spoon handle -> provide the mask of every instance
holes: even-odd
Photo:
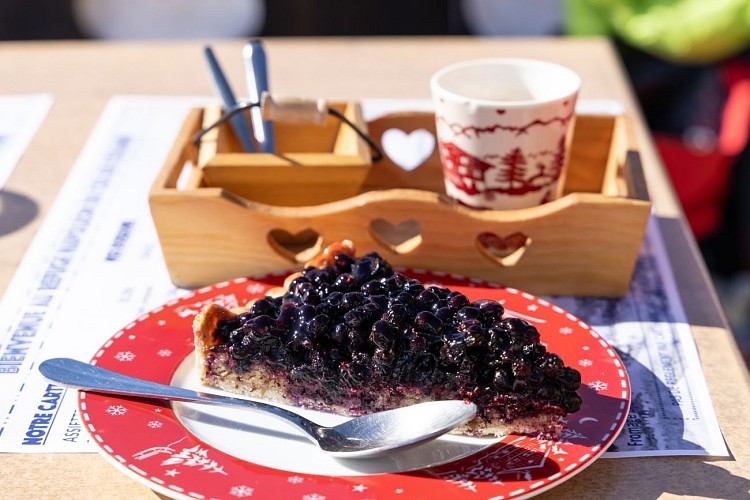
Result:
[[[289,410],[269,404],[260,402],[205,393],[199,393],[188,389],[162,384],[124,375],[101,367],[69,358],[53,358],[43,361],[39,366],[39,371],[48,379],[63,385],[86,391],[92,391],[102,393],[153,398],[230,406],[267,412],[285,420],[304,430],[316,443],[323,427]]]

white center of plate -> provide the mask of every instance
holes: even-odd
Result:
[[[223,452],[248,462],[280,470],[301,473],[325,475],[364,475],[403,472],[451,462],[478,452],[498,442],[498,439],[448,435],[418,447],[392,453],[381,457],[361,459],[337,459],[324,452],[308,439],[301,430],[271,415],[256,411],[209,405],[175,402],[173,408],[178,419],[187,430],[206,443]],[[189,355],[182,361],[170,384],[199,391],[235,396],[221,391],[207,388],[199,384],[193,356]],[[300,409],[290,406],[286,407],[322,425],[333,425],[345,421],[346,417]]]

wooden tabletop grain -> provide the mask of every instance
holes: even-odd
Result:
[[[429,98],[429,75],[451,62],[481,57],[532,57],[556,61],[577,71],[583,79],[582,99],[618,99],[633,118],[628,135],[630,144],[640,150],[655,214],[665,238],[688,319],[698,347],[710,393],[731,455],[727,460],[692,457],[603,459],[541,497],[558,498],[748,498],[750,487],[750,447],[746,425],[750,415],[750,378],[727,325],[702,261],[646,129],[627,79],[610,43],[599,39],[407,38],[267,39],[270,81],[275,93],[332,98]],[[37,215],[12,232],[0,236],[0,295],[5,289],[110,96],[117,95],[212,95],[212,89],[205,71],[199,42],[75,42],[13,42],[0,44],[0,94],[51,93],[54,105],[4,189],[0,202],[21,198],[37,207]],[[158,495],[118,471],[97,454],[0,454],[0,498],[152,498]],[[244,78],[241,57],[242,41],[211,41],[234,88],[242,88]]]

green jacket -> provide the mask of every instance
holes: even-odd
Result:
[[[750,0],[565,0],[566,31],[570,35],[601,35],[618,37],[628,44],[658,57],[677,63],[696,64],[719,61],[735,55],[750,46]]]

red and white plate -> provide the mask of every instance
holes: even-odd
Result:
[[[509,316],[519,316],[535,325],[551,352],[558,353],[566,364],[581,371],[582,410],[567,417],[567,427],[556,441],[513,435],[498,439],[447,436],[420,447],[378,459],[337,460],[328,456],[289,425],[260,413],[181,403],[168,403],[79,392],[79,410],[96,444],[117,467],[158,492],[176,498],[292,498],[314,500],[341,498],[527,498],[562,483],[592,463],[613,441],[624,424],[630,404],[630,384],[622,362],[611,346],[584,322],[560,308],[533,295],[483,282],[439,273],[407,271],[425,282],[440,284],[465,293],[472,300],[484,298],[502,301]],[[198,388],[194,371],[192,321],[198,310],[213,301],[233,308],[283,282],[283,276],[267,276],[258,280],[240,279],[201,289],[147,313],[115,334],[94,356],[92,363],[126,374],[163,383]],[[306,412],[323,424],[333,425],[342,417]]]

